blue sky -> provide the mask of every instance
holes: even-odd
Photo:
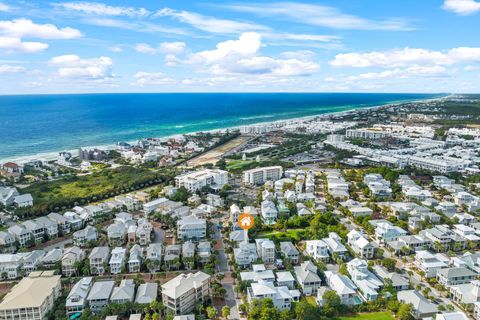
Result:
[[[278,92],[480,92],[480,0],[351,0],[286,2],[272,1],[196,1],[136,0],[91,2],[87,1],[28,1],[0,0],[0,94],[45,93],[134,92]]]

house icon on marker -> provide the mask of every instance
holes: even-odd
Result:
[[[253,227],[254,221],[253,216],[247,213],[243,213],[245,214],[240,215],[238,219],[238,224],[241,229],[247,230]]]

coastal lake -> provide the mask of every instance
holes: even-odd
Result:
[[[59,95],[22,95],[0,96],[0,162],[24,157],[75,149],[84,146],[96,146],[113,144],[120,141],[131,141],[148,137],[161,137],[184,133],[225,128],[250,124],[302,117],[376,106],[396,102],[434,98],[440,96],[428,94],[336,93],[165,93],[163,94],[81,94]]]

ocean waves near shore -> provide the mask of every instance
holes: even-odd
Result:
[[[147,137],[163,137],[178,134],[226,128],[230,127],[337,112],[386,104],[394,102],[434,98],[440,95],[424,94],[296,93],[186,93],[184,94],[105,94],[0,96],[0,162],[35,155],[39,155],[78,148],[84,146],[107,145],[122,141],[130,141]]]

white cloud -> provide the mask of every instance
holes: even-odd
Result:
[[[77,11],[86,14],[92,14],[108,16],[119,16],[138,17],[142,17],[150,15],[150,12],[144,8],[123,7],[119,6],[110,6],[103,3],[95,2],[87,2],[82,1],[78,2],[55,3],[54,6],[68,10]]]
[[[113,63],[111,59],[103,56],[98,58],[83,59],[76,55],[64,55],[55,57],[50,62],[51,64],[58,67],[57,73],[61,78],[80,79],[106,79],[114,77],[111,71],[111,67]]]
[[[200,30],[212,33],[227,34],[234,34],[249,31],[253,31],[268,30],[268,28],[254,23],[215,18],[188,11],[181,11],[168,8],[160,9],[156,14],[156,16],[167,17],[171,17],[181,22],[186,23]]]
[[[186,46],[185,42],[163,42],[159,44],[157,48],[155,48],[145,43],[140,43],[135,46],[135,50],[142,53],[151,54],[163,53],[168,54],[179,54],[183,52],[185,50]]]
[[[259,16],[274,16],[299,23],[336,29],[373,30],[403,31],[413,29],[402,19],[396,18],[377,20],[371,20],[348,14],[343,13],[337,9],[329,6],[311,4],[296,2],[278,2],[274,3],[264,3],[242,4],[221,6],[226,8],[241,12],[253,13]]]
[[[338,54],[329,64],[335,67],[353,67],[357,68],[372,67],[378,67],[389,68],[415,66],[442,65],[450,65],[458,63],[464,63],[480,61],[480,48],[459,47],[444,51],[435,51],[418,48],[407,48],[388,51],[376,51],[365,53],[350,53]]]
[[[113,52],[118,53],[123,51],[123,48],[120,46],[112,46],[108,48],[109,50]]]
[[[413,67],[401,69],[402,68],[397,68],[392,70],[388,70],[381,72],[370,72],[361,74],[356,76],[351,76],[347,79],[353,81],[360,80],[369,80],[388,79],[409,78],[418,76],[432,78],[444,77],[448,75],[445,67],[439,66],[434,66],[432,67]]]
[[[235,58],[254,55],[260,49],[261,43],[261,38],[260,34],[253,32],[242,33],[238,40],[228,40],[217,44],[216,49],[203,51],[193,54],[190,59],[193,62],[210,64],[222,61],[230,56]]]
[[[175,83],[175,80],[165,74],[166,73],[160,72],[137,72],[134,76],[135,80],[136,78],[135,84],[138,85],[142,86],[151,85],[164,85],[171,84]]]
[[[185,49],[186,47],[186,43],[177,41],[175,42],[164,42],[160,43],[159,47],[159,51],[163,53],[174,54],[178,54],[182,53]]]
[[[7,12],[11,11],[11,7],[4,3],[0,2],[0,12]]]
[[[142,21],[138,21],[134,22],[102,17],[84,17],[81,22],[88,24],[96,26],[116,28],[134,31],[136,32],[159,33],[164,33],[169,35],[173,34],[178,35],[187,35],[188,33],[181,29],[172,27],[168,27],[156,24],[146,22]]]
[[[480,66],[470,65],[467,66],[463,69],[466,71],[473,71],[480,70]]]
[[[443,6],[444,10],[453,12],[459,15],[470,15],[476,13],[480,11],[480,2],[478,2],[474,0],[445,0]]]
[[[157,51],[156,49],[151,47],[149,44],[143,43],[138,43],[140,44],[136,44],[135,49],[137,51],[143,53],[149,54],[153,54],[157,53]]]
[[[40,52],[48,48],[48,44],[40,42],[23,42],[20,38],[12,37],[6,37],[0,36],[0,49],[4,49],[8,53],[20,52],[27,53],[35,53]]]
[[[0,34],[6,35],[10,37],[15,37],[19,38],[24,37],[31,37],[45,39],[69,39],[78,38],[82,36],[81,32],[79,30],[68,27],[63,28],[59,28],[52,24],[36,24],[28,19],[21,18],[8,21],[0,21]]]
[[[0,74],[5,73],[20,73],[25,71],[26,70],[24,67],[8,65],[7,64],[4,64],[0,65]]]
[[[286,59],[262,56],[259,51],[262,45],[260,33],[248,32],[240,35],[237,40],[228,40],[217,44],[215,49],[202,51],[191,54],[184,63],[199,65],[208,72],[218,75],[241,74],[280,76],[292,76],[309,75],[319,70],[319,65],[311,60],[311,55],[307,57],[306,52],[294,54],[291,52],[285,54]],[[178,63],[178,61],[174,61],[174,57],[168,57],[171,63]]]

